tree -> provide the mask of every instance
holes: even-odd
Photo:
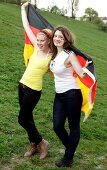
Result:
[[[29,0],[32,5],[36,8],[37,8],[37,0]]]
[[[76,14],[76,13],[78,10],[78,8],[79,0],[68,0],[68,2],[69,8],[67,9],[71,9],[71,17],[74,18],[75,18]]]
[[[97,19],[95,18],[98,18],[98,12],[91,8],[87,8],[85,11],[85,17],[89,18],[89,21],[93,21]]]
[[[21,0],[16,0],[17,5],[20,5],[21,4]]]
[[[51,13],[60,14],[61,14],[61,11],[56,5],[52,7],[50,11]]]

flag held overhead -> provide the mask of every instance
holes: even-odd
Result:
[[[84,121],[87,119],[91,112],[93,108],[95,99],[97,84],[96,76],[95,71],[95,67],[92,58],[88,55],[84,53],[80,50],[74,46],[72,45],[71,45],[65,49],[65,51],[67,50],[72,51],[75,53],[78,58],[78,59],[84,70],[87,74],[88,75],[84,78],[80,78],[79,75],[76,75],[76,78],[82,92],[83,100],[82,106],[82,110],[85,114]],[[54,29],[52,25],[43,17],[39,14],[35,8],[29,3],[28,7],[28,11],[27,15],[30,26],[30,27],[35,35],[37,35],[38,32],[42,30],[47,31],[51,30],[53,31]],[[33,52],[33,46],[30,41],[26,33],[25,34],[25,40],[24,55],[25,65],[27,66],[29,59]],[[85,67],[87,62],[88,60],[88,64],[87,67]]]
[[[30,27],[34,34],[35,34],[36,36],[39,31],[44,29],[44,31],[49,32],[49,30],[53,30],[54,29],[52,25],[43,17],[39,14],[35,8],[34,8],[29,2],[28,7],[27,15]],[[24,52],[24,56],[25,66],[27,66],[29,61],[29,59],[32,54],[34,49],[32,44],[29,39],[25,31],[25,41]]]

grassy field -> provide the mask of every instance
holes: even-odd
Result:
[[[53,78],[48,75],[44,77],[43,89],[43,93],[40,101],[34,111],[34,115],[35,121],[37,126],[44,138],[49,141],[49,153],[48,157],[44,160],[39,160],[39,155],[36,155],[29,159],[24,159],[23,156],[24,153],[29,146],[29,143],[25,132],[18,124],[17,120],[19,109],[17,89],[18,83],[24,71],[23,50],[24,41],[23,38],[23,29],[21,21],[20,12],[20,8],[15,5],[0,3],[0,170],[40,170],[44,169],[51,170],[55,170],[57,169],[54,164],[56,160],[60,158],[63,155],[64,149],[62,145],[56,136],[52,128],[52,108],[54,96],[54,89]],[[107,34],[99,30],[95,25],[85,22],[76,21],[59,16],[47,13],[48,12],[40,12],[53,26],[59,25],[58,24],[66,26],[74,32],[76,36],[76,46],[92,56],[96,66],[96,70],[98,82],[98,87],[95,105],[91,115],[89,119],[83,124],[83,114],[81,120],[81,138],[80,143],[75,154],[74,164],[73,164],[72,168],[67,169],[79,170],[107,170],[107,68]],[[68,168],[60,168],[62,169],[66,169]]]

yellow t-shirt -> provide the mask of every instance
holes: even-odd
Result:
[[[46,56],[48,57],[38,58],[37,54],[38,54],[39,49],[37,49],[30,58],[29,63],[20,81],[20,83],[22,83],[32,89],[35,90],[39,91],[42,90],[42,80],[44,75],[48,70],[48,66],[51,59],[51,55]]]

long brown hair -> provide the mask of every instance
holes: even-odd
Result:
[[[63,47],[64,49],[70,45],[74,44],[75,38],[73,37],[75,37],[73,33],[69,31],[69,29],[63,26],[59,26],[55,28],[51,39],[51,45],[52,55],[52,59],[54,59],[57,54],[57,47],[54,45],[53,40],[54,35],[57,30],[61,32],[63,34],[65,41]]]

